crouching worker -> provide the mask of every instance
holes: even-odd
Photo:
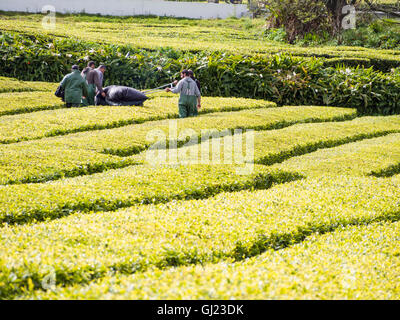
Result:
[[[65,92],[65,100],[67,108],[74,107],[80,107],[82,104],[82,99],[88,95],[88,87],[85,80],[82,77],[78,67],[79,66],[76,65],[72,66],[72,73],[65,76],[60,85],[61,89]]]
[[[181,74],[183,77],[183,79],[179,81],[176,87],[171,89],[172,88],[167,88],[165,92],[180,93],[179,106],[179,117],[184,118],[198,115],[198,111],[201,107],[201,95],[198,87],[196,83],[190,76],[190,72],[187,70],[183,70]]]

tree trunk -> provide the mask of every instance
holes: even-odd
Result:
[[[333,20],[332,22],[333,24],[333,30],[335,34],[340,34],[342,20],[344,16],[342,12],[343,7],[351,3],[353,3],[356,1],[340,0],[325,0],[327,8],[331,15]]]

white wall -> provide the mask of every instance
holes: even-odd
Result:
[[[115,15],[121,16],[142,15],[173,16],[177,17],[198,18],[227,18],[232,16],[241,17],[247,14],[247,5],[235,5],[223,3],[218,4],[212,3],[180,2],[175,2],[159,0],[0,0],[0,10],[7,11],[15,11],[35,13],[41,12],[44,5],[53,5],[58,13],[77,13],[84,12],[90,14]]]

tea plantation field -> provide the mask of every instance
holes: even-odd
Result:
[[[203,97],[203,107],[197,118],[177,119],[177,97],[163,93],[155,95],[141,107],[88,107],[67,109],[54,95],[55,83],[21,81],[5,77],[0,77],[0,299],[400,299],[400,115],[363,116],[353,108],[325,106],[279,106],[273,102],[243,98]],[[226,164],[232,153],[232,141],[240,141],[234,147],[239,149],[243,161]],[[156,157],[166,153],[165,162]]]
[[[202,20],[162,17],[104,17],[89,15],[58,15],[56,21],[56,28],[47,30],[42,28],[42,23],[44,15],[17,13],[0,12],[0,30],[3,32],[31,34],[35,35],[38,41],[47,36],[54,37],[60,39],[75,38],[88,43],[128,45],[137,48],[152,50],[163,48],[193,52],[208,51],[218,51],[227,53],[249,55],[259,54],[268,55],[280,52],[289,52],[295,56],[345,57],[355,59],[373,59],[395,61],[400,61],[398,51],[390,49],[376,51],[375,49],[351,46],[302,47],[271,40],[266,41],[263,35],[265,23],[265,19],[246,19]],[[94,50],[91,54],[98,54],[96,48],[92,46]],[[61,52],[62,48],[57,48],[56,53]],[[48,47],[51,51],[55,47]]]

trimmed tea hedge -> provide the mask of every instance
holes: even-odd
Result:
[[[114,170],[89,176],[66,179],[50,183],[0,186],[0,201],[3,205],[0,209],[0,223],[17,224],[28,223],[43,220],[49,220],[72,214],[77,211],[109,211],[139,204],[160,203],[180,199],[193,199],[206,198],[224,191],[236,191],[246,189],[266,189],[277,183],[281,183],[301,178],[300,175],[278,171],[272,171],[262,166],[256,166],[253,173],[246,175],[240,175],[236,173],[237,167],[211,166],[161,167],[156,170],[152,167],[138,165],[122,169]]]
[[[117,106],[103,106],[65,109],[39,112],[21,115],[5,116],[0,118],[0,143],[8,143],[41,138],[47,136],[65,135],[69,133],[120,127],[128,125],[142,123],[148,121],[178,117],[178,99],[172,96],[168,97],[157,96],[145,102],[143,107]],[[259,100],[220,98],[211,98],[205,97],[203,100],[203,108],[200,110],[200,114],[210,113],[218,111],[231,111],[262,108],[276,107],[275,103]],[[35,94],[25,94],[27,99],[13,100],[19,96],[14,94],[7,96],[8,101],[2,100],[5,106],[14,108],[8,112],[15,112],[25,110],[34,110],[35,101],[27,98],[33,95],[36,98],[40,98],[38,109],[42,108],[42,105],[48,105],[55,104],[54,108],[62,106],[61,102],[54,99],[54,95],[39,95]]]
[[[169,131],[173,124],[168,120],[162,120],[105,130],[83,132],[60,137],[44,138],[40,140],[0,146],[0,162],[4,164],[0,168],[0,183],[5,184],[9,183],[36,182],[57,179],[64,176],[73,176],[101,171],[114,166],[119,167],[131,164],[133,159],[125,159],[115,156],[127,156],[139,153],[161,139],[148,140],[148,135],[155,130],[161,130],[169,141]],[[355,110],[344,108],[305,107],[284,107],[278,108],[252,109],[226,113],[222,112],[205,115],[195,118],[175,119],[179,134],[189,129],[193,130],[191,134],[198,137],[202,134],[202,128],[208,132],[231,130],[237,128],[265,130],[287,127],[296,123],[315,122],[341,121],[355,118]],[[182,145],[188,137],[178,135],[179,141],[178,145]],[[172,137],[172,142],[177,137]]]
[[[54,143],[41,143],[37,141],[23,142],[17,144],[5,145],[0,145],[0,156],[1,160],[0,175],[0,184],[9,184],[36,183],[59,179],[67,177],[74,177],[84,175],[88,175],[112,169],[121,168],[136,164],[135,160],[128,158],[122,158],[118,156],[104,154],[91,150],[69,148],[69,140],[61,140]]]
[[[338,175],[367,175],[390,167],[399,169],[400,157],[400,134],[397,133],[386,136],[360,141],[329,149],[325,149],[287,160],[281,164],[274,165],[272,168],[278,168],[282,170],[287,170],[300,173],[308,177]],[[391,174],[400,173],[400,170]]]
[[[219,192],[228,190],[232,191],[248,188],[265,187],[264,182],[270,187],[269,181],[282,181],[302,176],[337,176],[341,174],[362,175],[381,169],[398,162],[400,158],[399,134],[392,134],[385,137],[375,138],[338,147],[318,151],[314,153],[290,159],[281,164],[272,166],[273,170],[283,170],[294,174],[279,173],[263,166],[255,166],[255,171],[252,175],[239,178],[231,173],[236,172],[237,166],[215,165],[178,166],[177,168],[159,167],[155,170],[150,166],[135,166],[123,169],[113,170],[90,176],[67,179],[45,184],[18,185],[0,186],[0,201],[3,205],[0,209],[0,221],[10,223],[24,223],[36,220],[57,218],[79,210],[88,211],[114,210],[123,207],[138,204],[170,201],[174,199],[200,198],[210,196]],[[254,177],[257,173],[262,175],[261,179]]]
[[[342,228],[330,234],[314,236],[302,243],[284,250],[270,251],[258,257],[241,263],[223,262],[216,264],[199,265],[187,267],[173,268],[166,271],[155,269],[130,276],[108,276],[103,280],[84,286],[77,285],[64,288],[59,288],[54,291],[35,291],[22,296],[23,299],[31,298],[38,299],[105,299],[184,300],[201,299],[222,300],[283,299],[364,300],[399,300],[400,290],[397,281],[400,268],[400,262],[398,246],[400,227],[400,222],[395,223],[383,223]]]
[[[398,54],[396,50],[376,50],[363,47],[347,46],[301,47],[265,39],[263,34],[265,30],[264,21],[260,19],[250,21],[245,19],[199,20],[173,18],[145,17],[106,17],[77,15],[57,16],[57,30],[46,31],[42,27],[42,15],[28,15],[20,14],[12,16],[1,13],[0,28],[8,33],[19,32],[42,39],[50,37],[55,37],[61,40],[73,37],[75,42],[99,44],[103,46],[108,45],[117,45],[121,47],[139,48],[149,51],[155,51],[161,48],[171,48],[176,52],[186,52],[195,53],[207,51],[217,51],[243,55],[266,54],[275,54],[281,52],[289,52],[294,55],[324,57],[332,58],[337,57],[374,57],[380,60],[395,58]],[[36,32],[40,28],[41,33]],[[101,29],[101,37],[98,36]]]
[[[284,129],[265,131],[259,131],[254,133],[254,161],[259,164],[270,165],[284,161],[290,158],[317,151],[318,149],[329,148],[361,140],[387,135],[391,133],[400,133],[400,116],[388,116],[386,117],[367,117],[357,118],[351,121],[342,122],[303,124],[297,124]],[[228,159],[228,155],[233,155],[234,151],[231,147],[225,146],[224,141],[233,144],[232,136],[225,137],[201,143],[199,145],[187,146],[178,149],[178,163],[183,164],[189,163],[193,164],[198,163],[198,159],[202,158],[211,161]],[[154,159],[154,157],[149,156],[151,151],[149,149],[134,159],[147,162],[146,158]],[[242,147],[242,153],[249,153],[248,147],[244,144],[247,140],[249,134],[244,133],[242,137],[243,142]],[[205,148],[204,144],[208,145],[208,152]],[[201,150],[206,150],[204,156]]]
[[[14,92],[10,93],[0,93],[0,116],[6,115],[10,115],[33,112],[37,111],[46,110],[50,110],[63,108],[65,105],[59,98],[55,97],[54,92]]]
[[[13,78],[3,77],[0,76],[0,93],[9,92],[13,92],[36,91],[55,91],[58,85],[58,84],[43,82],[30,82],[20,81],[16,79]]]
[[[41,289],[42,279],[52,270],[56,275],[57,285],[85,284],[95,279],[116,273],[128,274],[140,272],[152,267],[163,269],[167,267],[221,261],[239,261],[260,254],[269,249],[282,249],[302,241],[307,237],[353,225],[362,225],[378,221],[395,221],[400,219],[399,204],[399,177],[390,179],[338,177],[299,181],[277,186],[265,191],[230,193],[224,193],[206,200],[173,202],[166,204],[135,207],[117,212],[86,215],[79,214],[48,223],[3,228],[0,237],[2,248],[0,270],[3,291],[2,298],[27,290]],[[154,293],[168,294],[161,282],[159,288],[149,285],[137,286],[135,293],[144,295],[154,289]],[[65,289],[70,294],[81,288]],[[150,274],[137,275],[138,279],[144,279]],[[255,261],[270,261],[262,256]],[[180,287],[175,284],[172,288],[178,293]],[[57,291],[58,297],[63,297],[63,290]],[[250,285],[255,281],[245,281]],[[14,258],[17,251],[19,259]],[[162,272],[155,271],[160,277]]]

